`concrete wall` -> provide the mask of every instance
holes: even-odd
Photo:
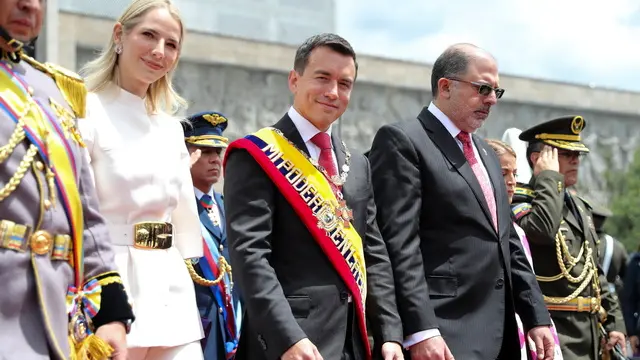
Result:
[[[180,91],[191,103],[189,113],[205,110],[216,110],[224,113],[231,119],[227,134],[232,139],[276,122],[289,107],[291,98],[287,88],[287,74],[292,65],[295,47],[277,44],[195,33],[190,33],[185,41],[182,59],[176,74],[175,82]],[[602,174],[610,169],[605,159],[611,153],[614,157],[613,169],[622,168],[630,161],[637,146],[640,129],[640,93],[628,92],[502,75],[501,86],[507,89],[505,96],[494,109],[485,126],[478,132],[484,136],[499,138],[508,127],[525,128],[554,117],[569,114],[583,115],[588,123],[584,136],[586,142],[593,150],[583,163],[581,183],[597,200],[607,201]],[[431,69],[429,65],[363,56],[359,58],[360,71],[349,109],[338,123],[337,127],[348,146],[361,151],[368,149],[374,133],[382,124],[415,117],[430,100],[429,78]],[[60,45],[61,65],[76,69],[94,55],[93,50],[100,48],[110,34],[112,22],[103,20],[62,13],[60,17],[60,33],[69,34],[70,40]]]

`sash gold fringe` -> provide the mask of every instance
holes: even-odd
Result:
[[[77,344],[74,343],[73,339],[69,335],[69,343],[71,351],[71,360],[106,360],[110,358],[113,352],[113,348],[103,340],[94,334],[92,334],[87,336],[84,340]]]

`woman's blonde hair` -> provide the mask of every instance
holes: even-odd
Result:
[[[485,140],[498,156],[499,157],[500,157],[505,154],[509,154],[513,156],[515,158],[517,158],[516,152],[513,149],[513,148],[504,142],[499,140],[491,139],[485,139]]]
[[[111,82],[118,84],[117,74],[118,58],[114,36],[112,35],[98,57],[84,65],[80,72],[84,77],[89,91],[95,92],[105,88]],[[148,111],[154,113],[160,110],[172,115],[176,113],[182,108],[187,108],[187,101],[177,93],[172,84],[172,77],[177,66],[178,60],[173,67],[161,78],[149,86],[146,96],[146,104]],[[181,30],[178,54],[179,59],[181,46],[185,31],[179,12],[170,0],[134,0],[120,17],[118,21],[122,26],[123,33],[127,33],[140,23],[142,19],[149,11],[159,8],[166,8],[175,20],[179,23]]]

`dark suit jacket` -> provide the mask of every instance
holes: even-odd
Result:
[[[353,316],[353,333],[347,333],[349,309],[354,305],[348,302],[348,289],[324,253],[283,196],[251,155],[244,150],[233,150],[226,155],[224,188],[228,238],[234,277],[242,289],[246,312],[237,359],[277,359],[296,342],[306,337],[315,344],[325,359],[340,359],[346,341],[354,348],[356,359],[364,359],[362,338]],[[378,343],[389,341],[402,342],[401,322],[396,309],[392,271],[386,248],[375,222],[376,211],[373,196],[368,162],[362,154],[352,154],[349,176],[342,190],[347,204],[353,211],[353,225],[363,239],[368,281],[367,311],[373,314],[369,319],[374,338]],[[305,144],[290,118],[286,114],[274,127],[278,129],[301,150],[307,151]],[[340,170],[345,160],[345,150],[337,136],[333,135],[332,140]]]
[[[375,197],[378,210],[378,225],[386,242],[394,270],[398,307],[402,318],[405,337],[429,329],[438,328],[456,359],[473,360],[495,359],[503,345],[503,333],[506,354],[518,355],[519,347],[514,309],[519,313],[527,329],[540,325],[549,325],[550,321],[537,281],[527,260],[511,219],[507,196],[497,156],[483,140],[474,135],[473,139],[493,185],[497,205],[498,231],[493,228],[490,213],[479,183],[456,141],[437,118],[425,107],[416,120],[383,126],[375,136],[370,155]]]

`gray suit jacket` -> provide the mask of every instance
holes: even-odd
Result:
[[[0,359],[68,359],[70,352],[68,338],[68,318],[65,300],[68,286],[73,284],[73,269],[68,261],[50,259],[50,254],[38,255],[28,249],[20,251],[0,247],[0,282],[4,288],[0,292]],[[84,215],[84,276],[86,280],[93,278],[101,280],[107,277],[117,281],[110,284],[103,283],[101,309],[92,320],[95,327],[114,321],[132,319],[133,315],[117,273],[113,273],[115,266],[107,229],[100,215],[88,165],[78,141],[69,140],[78,176],[78,182]],[[9,189],[0,195],[0,219],[29,226],[31,235],[39,229],[54,234],[70,234],[70,226],[56,189],[51,189],[45,175],[46,163],[40,155],[36,155],[23,177],[17,180],[15,189]],[[32,98],[40,102],[43,109],[60,120],[60,115],[67,116],[75,125],[75,116],[52,77],[23,60],[16,64],[2,62],[2,66],[12,71],[33,90]],[[17,170],[24,159],[31,142],[25,137],[0,163],[0,182],[3,186],[16,176]],[[16,123],[0,105],[0,145],[8,144],[10,136],[16,131]],[[0,245],[10,236],[4,228],[0,228]],[[51,190],[56,191],[56,199],[52,206],[48,203]],[[52,102],[61,105],[63,110],[53,110]],[[2,91],[7,91],[7,84],[1,84]]]

